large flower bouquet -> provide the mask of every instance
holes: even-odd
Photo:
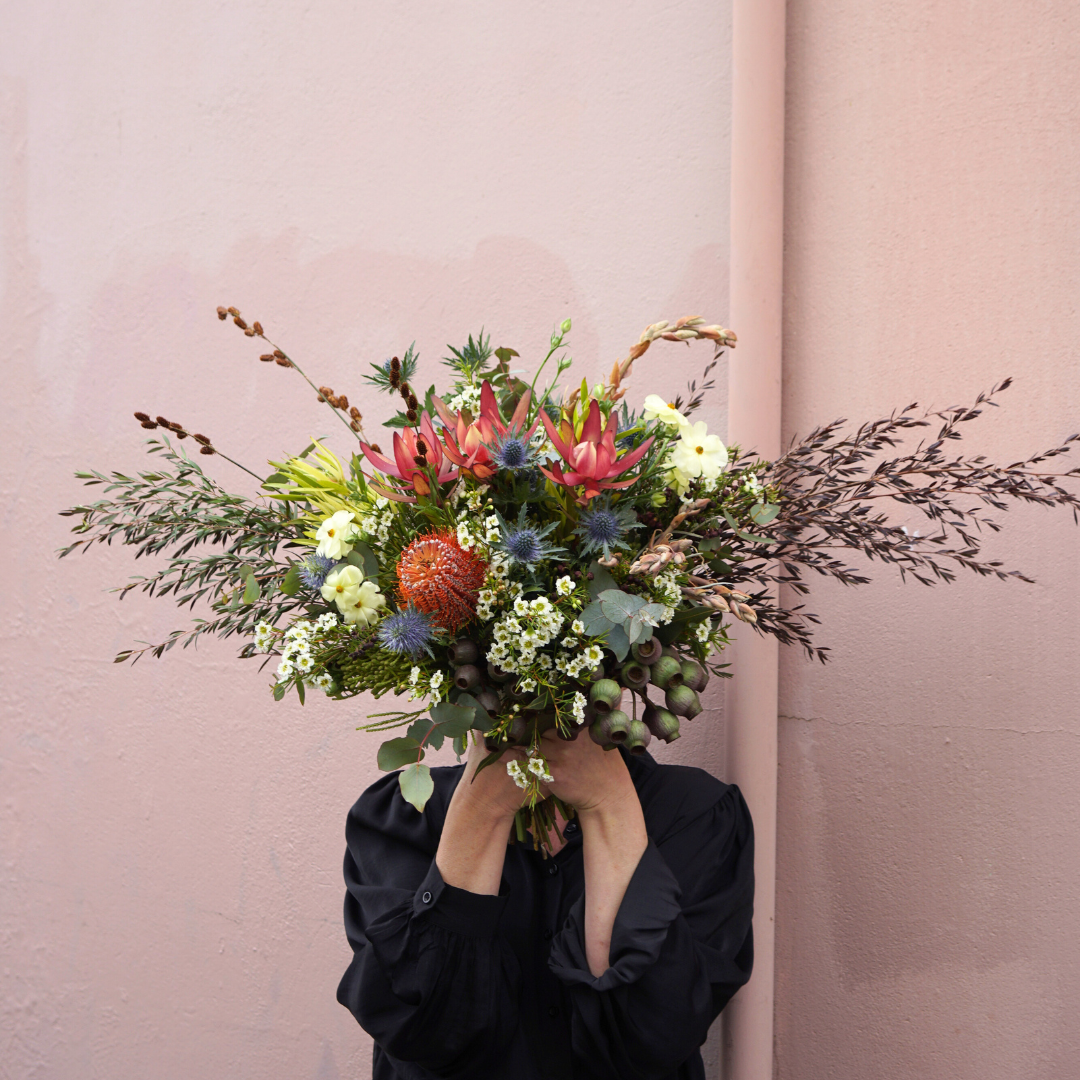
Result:
[[[806,593],[801,571],[809,568],[851,584],[868,578],[837,558],[836,549],[857,549],[927,583],[952,580],[955,564],[1000,577],[1024,577],[980,556],[979,532],[1008,498],[1078,507],[1080,502],[1057,482],[1041,465],[1075,440],[1005,468],[942,451],[1008,381],[969,407],[919,415],[913,406],[845,435],[839,422],[816,430],[773,463],[724,444],[694,419],[721,349],[736,345],[734,333],[696,317],[652,324],[601,384],[561,384],[569,367],[569,319],[554,330],[545,356],[527,383],[515,349],[493,348],[483,332],[447,356],[448,386],[421,391],[415,349],[374,366],[364,380],[396,401],[385,449],[365,435],[361,412],[329,387],[312,384],[294,360],[231,307],[217,313],[266,345],[260,360],[297,371],[346,428],[351,448],[344,459],[320,439],[258,478],[264,496],[254,500],[228,493],[163,432],[194,441],[201,455],[226,457],[209,438],[163,417],[136,412],[162,467],[139,475],[79,473],[86,484],[106,486],[107,499],[67,510],[82,537],[61,553],[120,538],[141,556],[169,552],[165,567],[121,587],[172,596],[181,607],[209,604],[210,614],[159,643],[121,652],[117,662],[190,644],[206,633],[247,638],[240,656],[270,655],[274,698],[318,690],[335,699],[393,694],[399,707],[367,717],[366,731],[399,731],[378,748],[378,765],[400,773],[401,794],[421,812],[433,788],[424,754],[451,739],[459,756],[471,734],[488,748],[482,768],[517,750],[504,765],[524,792],[515,831],[546,839],[558,813],[574,812],[544,794],[548,773],[540,736],[548,730],[641,754],[653,739],[670,743],[702,709],[700,696],[711,676],[729,675],[720,659],[733,619],[825,658],[809,637],[816,618],[779,598]],[[626,387],[635,360],[660,340],[714,345],[703,375],[674,400],[648,393],[634,406]],[[929,426],[933,418],[943,424],[934,440],[886,460],[906,429]],[[931,519],[926,537],[879,509],[882,497]]]

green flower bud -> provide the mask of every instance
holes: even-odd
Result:
[[[681,686],[683,679],[680,662],[676,658],[669,656],[661,656],[650,668],[650,681],[659,688],[667,690],[673,687]]]
[[[564,334],[569,333],[572,324],[570,318],[566,318],[561,324],[560,330]]]
[[[658,708],[650,704],[643,712],[642,719],[653,735],[664,742],[669,743],[680,737],[678,717],[665,708]]]
[[[702,709],[697,693],[689,687],[684,685],[677,685],[668,689],[665,694],[665,702],[667,709],[676,715],[691,719],[700,713]]]
[[[630,721],[628,736],[623,744],[630,754],[637,756],[644,753],[651,739],[651,734],[645,723],[639,719]]]
[[[639,663],[650,666],[658,660],[662,653],[662,645],[658,638],[652,637],[646,641],[632,646],[632,655]]]
[[[602,715],[607,714],[617,708],[622,699],[623,689],[618,683],[610,679],[602,679],[592,684],[590,691],[590,701],[598,714]]]
[[[647,685],[649,681],[649,668],[635,660],[622,664],[619,674],[619,679],[624,686],[633,689],[638,689]]]
[[[680,666],[684,684],[699,693],[705,689],[709,681],[709,675],[706,669],[695,659],[689,658],[684,660]]]

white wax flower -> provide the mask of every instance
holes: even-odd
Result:
[[[329,573],[320,591],[326,602],[335,602],[343,614],[357,603],[361,584],[365,580],[361,569],[351,565],[345,565]]]
[[[351,551],[356,535],[356,527],[353,523],[354,514],[350,511],[340,510],[324,521],[316,533],[316,538],[319,542],[317,553],[336,560],[341,559]]]
[[[672,403],[666,402],[658,395],[652,394],[646,397],[644,404],[644,411],[643,416],[645,420],[658,419],[664,423],[682,428],[690,422],[678,411]]]

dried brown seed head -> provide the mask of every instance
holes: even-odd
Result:
[[[339,395],[337,407],[343,410],[347,410],[349,408],[348,399],[346,395]]]
[[[168,428],[171,427],[170,422],[162,416],[158,415],[160,416],[155,417],[156,423],[161,426]]]
[[[259,357],[260,361],[267,362],[273,361],[275,358],[271,352],[267,354],[261,354]]]
[[[200,453],[204,455],[212,455],[216,453],[212,446],[208,445],[203,445],[200,449]]]
[[[138,411],[133,414],[136,419],[142,422],[148,421],[151,418],[146,414]]]
[[[426,467],[427,463],[426,457],[418,454],[413,457],[414,462],[418,467],[422,468]]]
[[[240,313],[238,309],[232,306],[227,308],[227,313],[235,317],[239,317]]]
[[[400,371],[401,366],[400,361],[398,357],[394,356],[391,360],[391,371]]]
[[[148,429],[156,429],[158,426],[154,421],[150,420],[146,420],[141,423],[141,427]]]
[[[410,423],[415,423],[418,418],[417,412],[413,409],[407,409],[406,417]]]
[[[218,318],[223,321],[227,318],[228,314],[227,309],[221,306],[217,306],[217,312]]]
[[[426,456],[428,448],[425,440],[422,436],[418,436],[416,440],[417,450],[419,454]]]
[[[371,444],[371,448],[375,453],[382,454],[381,448],[378,443]]]
[[[177,428],[173,428],[178,438],[181,439],[188,437],[188,434],[185,430]]]
[[[354,432],[358,432],[360,430],[360,426],[355,419],[350,421],[350,427]]]
[[[247,329],[247,323],[239,314],[235,314],[233,320],[235,325],[236,325],[242,329]]]
[[[192,436],[196,441],[205,446],[210,445],[211,440],[204,435],[196,433]]]
[[[275,361],[279,366],[286,367],[293,367],[292,362],[288,359],[284,357],[275,357]]]
[[[349,410],[350,416],[355,420],[361,420],[362,418],[361,414],[355,406],[351,406]]]
[[[409,411],[416,411],[418,408],[418,400],[414,394],[410,394],[408,398],[407,403]]]
[[[248,328],[244,330],[245,336],[252,337],[256,336],[255,332],[252,328]]]
[[[280,359],[286,359],[286,355],[279,349],[275,349],[273,353],[274,356]]]
[[[263,329],[260,322],[256,320],[253,324],[252,327],[256,334],[263,335]]]

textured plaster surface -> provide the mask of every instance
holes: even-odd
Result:
[[[966,577],[931,591],[874,566],[875,585],[850,591],[816,582],[808,607],[824,617],[821,640],[837,658],[824,668],[788,650],[782,659],[778,846],[776,1075],[787,1080],[947,1077],[958,1080],[1059,1080],[1080,1076],[1080,858],[1077,843],[1080,779],[1080,534],[1068,516],[1030,508],[1001,515],[1006,528],[986,549],[1037,579],[1034,585]],[[969,429],[963,445],[1011,463],[1080,429],[1080,368],[1077,364],[1080,189],[1077,184],[1080,10],[1071,3],[870,5],[795,1],[788,5],[784,421],[786,438],[839,416],[865,420],[914,401],[938,407],[963,403],[1009,374],[1016,386]],[[922,526],[914,512],[896,521]]]
[[[257,362],[253,343],[213,316],[219,302],[261,319],[315,374],[376,418],[381,407],[360,392],[359,371],[416,341],[430,379],[445,348],[482,325],[534,366],[554,322],[571,315],[578,374],[600,375],[653,319],[690,314],[727,318],[730,9],[725,4],[314,4],[183,4],[1,5],[0,66],[0,317],[5,409],[0,467],[3,536],[2,721],[0,728],[0,1076],[28,1080],[310,1076],[322,1080],[368,1076],[371,1043],[333,996],[349,955],[341,926],[343,826],[346,809],[373,778],[376,737],[356,733],[365,705],[272,703],[262,674],[235,661],[233,643],[212,643],[123,669],[109,660],[137,639],[156,641],[183,622],[168,603],[132,594],[121,604],[105,591],[137,570],[123,549],[55,562],[67,528],[55,511],[85,497],[74,469],[145,467],[134,409],[163,414],[207,433],[233,457],[257,465],[334,430],[334,423],[292,374]],[[709,351],[664,345],[635,365],[634,392],[674,392],[704,365]],[[663,760],[692,761],[721,772],[720,693]],[[705,418],[724,432],[723,372]],[[247,480],[217,459],[207,469],[241,491]]]

